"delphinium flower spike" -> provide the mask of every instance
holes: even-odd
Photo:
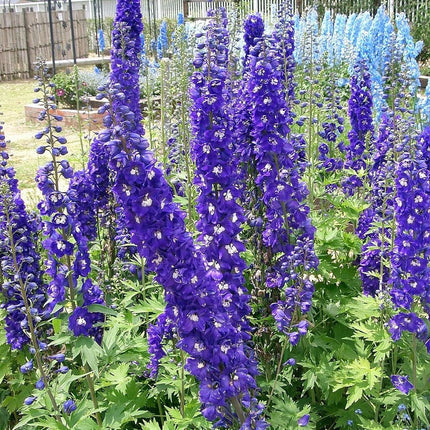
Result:
[[[354,68],[354,74],[351,79],[351,96],[348,103],[348,111],[351,125],[351,129],[348,133],[349,144],[345,149],[345,167],[351,169],[356,173],[367,170],[370,156],[374,130],[373,124],[372,107],[371,81],[367,66],[364,61],[358,61]],[[361,187],[364,184],[362,178],[356,174],[352,174],[341,183],[346,194],[353,195],[357,188]]]
[[[301,335],[306,333],[307,324],[306,320],[294,321],[294,315],[299,310],[305,314],[310,308],[314,285],[302,275],[317,265],[318,261],[313,250],[314,229],[308,216],[309,208],[303,203],[308,191],[300,176],[303,171],[301,153],[303,149],[299,140],[289,138],[292,120],[285,95],[290,90],[284,86],[284,72],[278,56],[278,40],[267,39],[263,41],[257,57],[253,59],[248,89],[252,97],[252,137],[254,141],[257,172],[256,183],[261,192],[261,200],[264,204],[264,216],[262,230],[262,242],[272,257],[266,262],[266,284],[268,288],[278,290],[283,298],[271,304],[272,313],[280,331],[288,334],[291,343],[295,346]]]
[[[45,339],[47,334],[40,329],[40,322],[47,318],[44,308],[46,300],[46,286],[43,281],[43,273],[40,266],[40,256],[38,252],[38,240],[39,220],[33,215],[27,213],[18,185],[14,169],[8,165],[9,156],[6,150],[6,141],[0,124],[0,264],[0,279],[5,301],[2,305],[6,311],[5,326],[6,338],[12,349],[23,350],[26,345],[35,357],[20,367],[21,373],[28,373],[36,367],[43,382],[48,380],[42,357],[43,351],[46,347]],[[51,401],[55,414],[56,419],[59,420],[59,409],[52,391],[47,385],[46,391]],[[25,404],[29,405],[36,401],[36,396],[26,399]],[[45,384],[41,387],[36,384],[36,388],[45,388]]]
[[[395,308],[400,311],[390,320],[389,330],[394,340],[398,340],[404,330],[414,333],[418,339],[425,343],[430,354],[430,341],[425,320],[416,314],[417,306],[421,305],[428,319],[430,315],[430,276],[428,268],[428,250],[430,243],[430,191],[429,182],[430,174],[425,156],[426,147],[430,146],[429,137],[430,133],[428,129],[416,139],[416,147],[412,147],[410,152],[404,152],[397,169],[395,182],[396,194],[394,201],[394,206],[396,226],[390,283],[390,296]]]
[[[40,120],[46,122],[47,126],[42,132],[37,134],[37,138],[46,137],[46,144],[39,147],[38,153],[50,152],[52,160],[38,170],[36,180],[37,184],[43,195],[43,199],[38,206],[41,214],[47,218],[43,222],[43,226],[45,239],[43,243],[48,252],[48,266],[46,272],[51,278],[48,288],[49,300],[45,311],[49,314],[68,297],[73,310],[68,327],[76,334],[94,335],[97,340],[101,341],[101,333],[99,329],[92,327],[94,323],[102,320],[102,315],[96,313],[85,319],[80,314],[80,319],[76,320],[76,313],[81,311],[77,305],[77,296],[80,290],[84,298],[84,306],[96,303],[103,303],[103,294],[99,289],[91,284],[91,280],[87,279],[91,269],[91,265],[88,248],[89,241],[94,240],[96,235],[94,206],[93,201],[93,188],[89,175],[85,172],[78,172],[74,173],[68,161],[59,158],[67,153],[66,139],[60,135],[61,129],[60,125],[54,125],[54,121],[60,121],[61,117],[52,115],[53,101],[50,91],[49,75],[43,63],[39,67],[40,73],[38,91],[42,93],[42,100],[44,110]],[[62,191],[60,178],[69,180],[68,190]],[[76,327],[75,321],[80,322],[80,328]]]
[[[389,261],[391,237],[392,233],[393,195],[394,190],[392,184],[394,166],[392,162],[394,134],[392,117],[384,116],[379,128],[378,136],[374,143],[374,151],[370,162],[369,177],[371,188],[367,200],[370,206],[361,213],[359,220],[357,234],[364,242],[362,249],[359,269],[364,294],[374,296],[380,295],[384,297],[387,293],[387,283],[389,276],[389,269],[383,261]]]
[[[191,96],[193,103],[191,111],[191,121],[194,133],[192,144],[192,151],[196,166],[196,174],[195,183],[199,191],[196,208],[201,218],[197,223],[204,254],[211,271],[218,273],[220,293],[231,322],[239,331],[245,342],[249,340],[251,330],[248,319],[250,308],[248,304],[249,296],[244,286],[243,272],[246,266],[239,253],[245,250],[244,244],[237,238],[241,231],[241,225],[245,220],[242,207],[238,203],[240,192],[239,187],[239,173],[234,155],[235,148],[233,141],[232,112],[229,108],[226,81],[228,77],[228,63],[229,59],[227,21],[224,8],[208,14],[211,18],[206,28],[206,39],[203,46],[203,63],[192,76]],[[250,369],[256,369],[256,365],[252,364],[252,355],[250,355]]]
[[[159,356],[164,353],[160,348],[160,337],[166,333],[161,325],[163,321],[178,339],[177,345],[190,355],[185,366],[198,379],[204,416],[210,420],[221,419],[221,424],[231,426],[230,420],[237,420],[248,426],[242,428],[263,428],[259,418],[260,410],[255,404],[253,392],[256,387],[252,370],[248,369],[248,357],[240,334],[230,322],[229,317],[223,306],[214,277],[218,277],[217,273],[207,271],[190,235],[185,229],[184,214],[173,201],[172,191],[148,146],[136,122],[139,117],[138,106],[128,102],[135,80],[129,72],[136,65],[134,73],[138,73],[140,47],[139,36],[130,22],[140,13],[140,2],[133,0],[118,1],[114,33],[120,28],[123,32],[122,37],[128,41],[125,53],[122,44],[117,44],[112,51],[112,82],[111,91],[115,92],[114,97],[111,133],[112,138],[103,147],[110,152],[110,167],[115,176],[113,191],[119,205],[123,208],[125,224],[140,256],[146,259],[148,270],[156,272],[156,279],[165,289],[166,309],[159,320],[160,326],[152,329],[149,339],[150,350]],[[127,80],[123,75],[123,71],[127,71]]]

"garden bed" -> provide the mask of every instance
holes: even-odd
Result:
[[[87,122],[89,125],[91,130],[103,128],[103,118],[106,113],[101,114],[96,110],[84,111],[80,111],[72,109],[57,109],[51,114],[63,116],[63,124],[66,126],[75,127],[79,127],[79,121],[83,127],[87,127]],[[25,105],[25,115],[26,121],[37,122],[40,113],[43,109],[43,107],[37,104],[31,104]]]

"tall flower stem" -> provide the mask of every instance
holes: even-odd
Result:
[[[50,399],[55,412],[55,418],[57,422],[62,423],[59,409],[54,396],[48,384],[48,379],[43,366],[39,344],[36,337],[34,324],[31,312],[31,307],[26,294],[26,287],[20,275],[18,276],[20,288],[20,290],[23,300],[26,312],[27,320],[30,332],[31,341],[35,352],[35,357],[38,369],[46,387],[46,391]],[[13,224],[10,215],[9,207],[5,207],[5,212],[8,228],[8,232],[14,268],[17,275],[20,273],[20,267],[17,260],[16,251],[16,247],[14,239],[14,235],[12,229]]]
[[[85,363],[84,368],[86,374],[86,378],[90,394],[91,400],[92,398],[93,405],[96,411],[95,414],[97,423],[100,427],[102,426],[102,422],[100,414],[99,410],[98,412],[99,407],[97,398],[93,379],[91,375],[91,371],[87,363],[86,365]]]
[[[285,353],[286,348],[288,344],[288,338],[286,337],[283,344],[280,354],[277,366],[275,378],[274,378],[270,394],[267,403],[267,409],[270,406],[276,386],[280,373],[284,355]]]

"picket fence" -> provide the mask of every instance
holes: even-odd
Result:
[[[307,9],[311,7],[315,7],[320,10],[328,9],[335,13],[349,14],[367,11],[374,13],[381,4],[385,4],[389,13],[393,18],[397,13],[404,12],[412,24],[419,15],[430,18],[430,0],[388,0],[384,1],[380,0],[292,0],[291,3],[293,12],[303,13]],[[266,19],[271,19],[276,11],[284,0],[240,0],[239,2],[229,1],[218,1],[174,0],[157,0],[159,13],[158,17],[176,18],[178,12],[181,8],[181,2],[184,6],[183,9],[188,9],[188,16],[191,18],[200,18],[205,17],[208,9],[221,6],[231,8],[236,2],[239,6],[239,11],[243,14],[251,12],[258,12],[266,17]],[[143,4],[143,11],[145,7]]]
[[[51,58],[51,38],[49,22],[49,16],[47,12],[22,12],[0,13],[0,80],[8,80],[20,78],[28,78],[34,74],[34,64],[39,57],[49,59]],[[69,14],[65,12],[56,12],[52,14],[54,50],[56,60],[73,58],[72,41]],[[89,56],[88,46],[87,23],[84,10],[74,11],[73,22],[76,54],[77,58]]]

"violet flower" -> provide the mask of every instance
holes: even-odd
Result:
[[[391,375],[391,381],[394,387],[404,394],[408,395],[410,391],[414,388],[413,384],[409,383],[408,376],[395,375]]]

